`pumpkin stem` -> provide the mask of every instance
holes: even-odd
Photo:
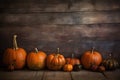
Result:
[[[35,52],[38,53],[38,49],[36,48],[35,47]]]
[[[110,53],[109,56],[110,57],[113,55]]]
[[[60,54],[56,54],[55,57],[57,58],[59,55]]]
[[[74,54],[72,52],[72,58],[74,58]]]
[[[17,35],[14,35],[13,38],[13,47],[16,51],[18,49],[17,40],[16,41]]]
[[[59,48],[57,48],[57,53],[59,53]]]
[[[55,57],[58,57],[59,53],[59,48],[57,48],[57,54],[55,54]]]
[[[91,54],[92,53],[93,54],[95,47],[94,48],[93,46]]]

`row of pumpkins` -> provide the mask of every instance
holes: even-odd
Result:
[[[81,70],[81,66],[82,67],[89,70],[98,71],[113,70],[117,68],[118,68],[119,65],[117,61],[116,61],[110,54],[108,58],[103,60],[102,56],[99,52],[94,50],[94,48],[90,51],[86,51],[81,57],[81,59],[75,58],[73,57],[74,55],[73,56],[72,54],[72,58],[65,58],[64,55],[63,55],[59,53],[59,49],[58,47],[58,52],[56,53],[52,53],[48,55],[44,52],[42,51],[38,51],[37,47],[36,49],[35,47],[35,51],[31,52],[28,55],[26,52],[23,48],[19,48],[17,45],[17,43],[16,39],[17,35],[14,35],[13,40],[13,48],[9,48],[5,50],[5,52],[3,56],[3,61],[4,65],[6,65],[8,70],[21,69],[27,64],[28,68],[34,70],[40,70],[45,68],[46,67],[50,70],[59,70],[63,69],[64,71],[68,71],[77,70],[77,71]]]

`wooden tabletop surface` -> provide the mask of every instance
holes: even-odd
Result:
[[[85,70],[82,70],[77,72],[73,71],[72,72],[56,71],[47,71],[49,70],[45,71],[47,70],[41,71],[37,71],[23,70],[15,71],[11,72],[2,70],[0,70],[0,80],[120,80],[120,70],[110,71],[108,71],[104,72],[104,74],[97,72],[93,72]]]

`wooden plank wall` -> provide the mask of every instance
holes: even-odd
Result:
[[[60,52],[66,57],[71,56],[71,53],[75,53],[75,57],[80,57],[84,51],[88,50],[94,47],[102,54],[104,58],[110,53],[112,52],[114,56],[115,57],[120,61],[119,57],[120,55],[120,0],[73,0],[72,4],[73,5],[69,6],[70,1],[68,0],[11,0],[0,0],[0,40],[0,59],[2,59],[2,53],[3,55],[5,49],[9,47],[12,47],[12,36],[15,34],[19,35],[17,39],[20,47],[22,47],[26,49],[28,53],[34,49],[32,48],[39,47],[37,48],[44,51],[48,54],[56,51],[56,48],[60,47]]]

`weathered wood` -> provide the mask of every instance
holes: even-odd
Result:
[[[0,2],[7,3],[21,3],[22,1],[22,3],[26,2],[30,2],[41,3],[67,3],[69,1],[65,0],[12,0],[14,1],[8,0],[0,0]]]
[[[18,45],[24,48],[28,51],[27,52],[31,51],[34,47],[38,47],[39,49],[44,50],[48,54],[56,51],[56,48],[59,47],[62,54],[66,57],[71,56],[71,53],[75,53],[77,57],[81,58],[80,57],[84,51],[85,51],[92,48],[91,47],[95,46],[97,50],[99,50],[103,56],[104,57],[106,57],[106,53],[111,52],[113,52],[115,57],[120,61],[119,57],[120,49],[120,33],[119,35],[120,27],[120,0],[75,0],[68,10],[68,1],[70,0],[11,0],[0,0],[0,34],[1,38],[0,45],[0,59],[1,59],[5,49],[9,47],[12,47],[12,38],[13,34],[17,34],[19,36],[18,39]],[[2,61],[2,60],[0,60],[0,65]]]
[[[49,72],[45,72],[45,75],[43,80],[71,80],[71,78],[69,72],[65,72],[57,71],[47,71]]]
[[[114,71],[109,71],[105,72],[106,77],[107,75],[108,80],[120,80],[120,70],[119,69]]]
[[[41,80],[41,79],[43,75],[43,71],[38,71],[40,72],[36,71],[16,71],[12,72],[0,71],[0,80]]]
[[[120,10],[120,1],[118,0],[72,0],[75,1],[71,3],[73,3],[71,7],[70,8],[69,10],[68,7],[69,0],[34,0],[36,1],[28,0],[16,0],[12,1],[8,0],[7,1],[3,2],[5,1],[1,1],[0,6],[0,12],[5,13],[31,13],[36,12],[34,13],[38,12],[36,13],[41,12],[69,12],[84,11],[109,11]]]
[[[99,80],[97,79],[102,80],[119,80],[120,76],[120,70],[112,71],[105,71],[105,75],[109,78],[108,79],[104,77],[105,76],[100,73],[98,72],[93,72],[84,70],[76,72],[72,71],[71,73],[71,77],[70,74],[70,72],[58,71],[44,71],[46,72],[42,71],[31,71],[25,70],[10,72],[5,71],[1,70],[0,71],[0,80]],[[43,74],[44,72],[44,76]]]
[[[97,40],[120,40],[119,35],[120,37],[120,34],[118,34],[120,29],[120,24],[95,24],[91,25],[42,25],[26,26],[21,26],[17,25],[13,26],[7,25],[2,27],[1,25],[0,32],[1,36],[4,35],[3,38],[6,37],[10,38],[11,36],[11,35],[15,34],[22,35],[21,37],[24,39],[27,39],[32,41],[33,40],[38,38],[38,40],[49,41],[47,40],[51,41],[56,42],[60,40],[61,42],[65,40],[66,43],[67,42],[71,42],[68,40],[74,41],[72,40],[76,40],[80,38],[90,39]],[[6,31],[7,29],[7,33]],[[39,37],[38,35],[39,33]],[[62,40],[63,38],[64,40]]]
[[[106,23],[120,23],[120,12],[116,11],[117,12],[81,12],[71,13],[73,12],[69,13],[51,13],[53,12],[47,13],[31,14],[1,14],[0,17],[0,24],[10,24],[15,25],[15,24],[19,25],[17,24],[22,25],[32,25],[47,24],[91,24]]]
[[[0,28],[0,35],[2,40],[0,42],[1,45],[0,48],[1,53],[3,53],[6,48],[11,47],[12,47],[12,39],[14,34],[17,34],[18,36],[17,41],[18,39],[18,46],[21,47],[25,48],[27,51],[28,52],[32,50],[36,47],[39,47],[37,48],[44,51],[48,54],[53,53],[51,52],[56,52],[56,48],[60,47],[60,52],[66,57],[72,56],[71,55],[71,53],[75,53],[76,57],[80,57],[84,51],[91,49],[93,46],[96,47],[97,50],[100,51],[104,58],[105,57],[106,57],[108,52],[113,52],[115,57],[119,60],[119,56],[120,48],[119,50],[120,44],[119,46],[120,42],[119,43],[120,38],[119,36],[120,36],[119,32],[120,28],[120,24],[99,24],[95,25],[49,25],[23,26],[18,26],[17,28],[17,25],[13,26],[4,26]]]
[[[77,72],[71,72],[72,74],[73,80],[99,80],[97,79],[102,80],[106,80],[106,79],[102,74],[97,72],[84,71],[81,71]]]

